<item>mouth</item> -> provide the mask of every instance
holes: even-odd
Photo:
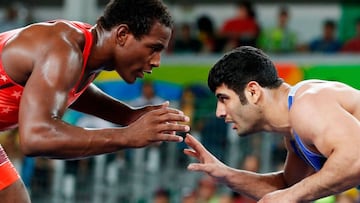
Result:
[[[232,129],[236,130],[237,129],[236,124],[234,121],[229,120],[225,120],[225,123],[230,124],[232,124]]]
[[[152,70],[144,70],[143,73],[151,74],[152,72]]]
[[[152,72],[152,70],[141,70],[137,72],[137,77],[140,78],[144,78],[144,75],[147,74],[151,74]]]
[[[141,71],[139,71],[136,76],[136,77],[140,78],[144,78],[144,73]]]
[[[237,128],[235,124],[235,122],[232,126],[233,131],[234,130],[237,130]]]

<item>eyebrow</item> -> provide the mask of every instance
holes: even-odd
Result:
[[[224,97],[229,97],[227,95],[220,93],[219,93],[215,95],[217,98]]]
[[[149,47],[153,48],[160,51],[161,50],[165,49],[165,46],[163,44],[159,43],[154,43],[156,44],[150,44]]]

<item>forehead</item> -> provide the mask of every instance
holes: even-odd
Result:
[[[229,96],[227,97],[237,96],[236,92],[229,88],[224,84],[222,84],[222,85],[216,88],[215,95],[218,96]]]
[[[141,40],[148,41],[154,43],[160,43],[166,45],[167,45],[171,37],[172,32],[171,28],[165,26],[165,25],[158,23],[160,22],[155,22],[150,31],[149,34],[145,35],[141,38],[144,38]]]

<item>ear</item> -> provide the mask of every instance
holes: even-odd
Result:
[[[124,24],[119,25],[116,29],[116,42],[119,46],[123,46],[128,38],[130,33],[130,31],[128,25]]]
[[[262,87],[255,81],[250,81],[247,85],[245,89],[245,93],[247,98],[250,103],[254,103],[254,104],[258,103],[262,95],[263,91],[262,92]]]

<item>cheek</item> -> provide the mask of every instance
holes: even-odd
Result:
[[[252,119],[252,115],[251,112],[249,112],[246,108],[237,106],[238,107],[234,107],[232,111],[231,109],[231,115],[233,116],[233,120],[234,119],[238,122],[242,122],[243,124],[248,123],[250,123]]]
[[[125,67],[129,70],[133,70],[134,69],[139,68],[140,65],[144,59],[139,53],[133,52],[129,52],[129,53],[118,57],[119,60],[116,60],[120,63],[117,65]]]

